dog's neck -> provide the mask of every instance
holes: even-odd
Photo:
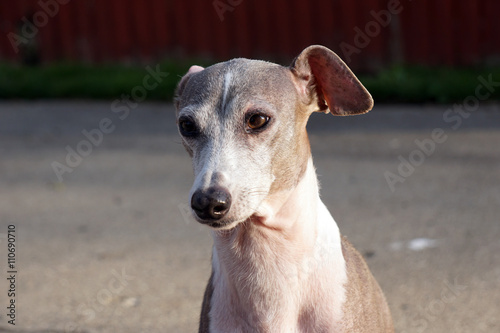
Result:
[[[317,230],[315,223],[304,223],[304,221],[316,221],[318,202],[320,201],[318,183],[316,174],[311,157],[309,157],[305,171],[302,177],[294,188],[282,191],[269,195],[261,204],[256,213],[246,223],[256,225],[261,232],[266,233],[277,233],[287,241],[295,243],[299,243],[304,246],[304,250],[314,244]]]
[[[297,317],[306,323],[309,313],[325,313],[325,321],[339,318],[342,304],[344,299],[343,286],[345,279],[345,265],[340,248],[340,237],[337,226],[319,198],[317,177],[310,157],[305,173],[295,188],[269,196],[262,204],[256,215],[228,231],[214,231],[214,249],[213,258],[214,280],[213,316],[220,315],[224,320],[213,322],[225,322],[228,327],[219,327],[220,330],[249,329],[259,329],[259,331],[294,331],[298,329]],[[320,294],[334,296],[336,300],[326,299]],[[316,310],[326,301],[324,312]],[[251,323],[257,326],[245,327],[246,323]]]
[[[256,213],[244,222],[229,230],[213,232],[215,246],[218,252],[223,253],[244,251],[247,246],[263,247],[267,246],[274,247],[282,246],[285,252],[295,251],[294,257],[306,255],[312,251],[316,240],[318,230],[318,203],[320,202],[317,179],[311,157],[302,178],[294,188],[269,195],[260,205]],[[252,247],[252,251],[260,249]]]

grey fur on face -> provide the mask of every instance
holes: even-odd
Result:
[[[297,95],[291,97],[289,92],[295,90],[288,68],[262,61],[242,59],[236,59],[209,67],[200,72],[188,75],[179,87],[176,102],[178,119],[187,118],[195,124],[198,134],[192,138],[183,136],[183,143],[192,157],[195,179],[190,195],[199,189],[205,189],[211,186],[222,186],[227,188],[233,197],[234,204],[227,216],[227,221],[240,221],[246,219],[256,210],[260,203],[270,192],[273,184],[277,178],[287,177],[278,183],[293,185],[298,179],[297,171],[282,167],[288,159],[293,158],[287,150],[279,149],[284,145],[293,146],[296,135],[296,113]],[[247,125],[248,117],[253,114],[262,114],[269,118],[265,131],[249,131]]]

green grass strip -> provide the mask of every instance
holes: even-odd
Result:
[[[123,94],[130,94],[134,87],[143,85],[143,79],[148,73],[145,66],[128,66],[119,64],[93,65],[61,63],[36,67],[26,67],[3,63],[0,67],[0,99],[117,99]],[[373,96],[376,103],[450,103],[463,101],[467,96],[474,95],[476,87],[480,84],[477,77],[481,76],[486,79],[491,75],[493,82],[500,82],[500,67],[465,69],[458,69],[442,67],[408,66],[393,66],[374,75],[360,75],[360,79]],[[203,61],[189,59],[189,61],[164,61],[159,64],[160,71],[169,73],[155,89],[148,90],[146,100],[156,100],[171,101],[176,85],[191,64],[208,65]],[[500,100],[500,87],[491,94],[490,100]],[[151,68],[157,68],[155,63]]]

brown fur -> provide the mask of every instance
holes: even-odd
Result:
[[[213,277],[213,272],[212,272],[205,291],[202,305],[202,309],[200,317],[199,332],[200,333],[209,333],[210,319],[209,315],[210,309],[210,303],[213,292],[213,283],[212,285]]]
[[[317,111],[329,111],[334,115],[344,116],[349,115],[364,114],[373,108],[373,100],[370,94],[358,80],[345,63],[334,53],[325,47],[316,45],[305,48],[301,53],[293,62],[291,68],[299,82],[306,85],[306,93],[308,98],[303,97],[303,101],[306,104],[316,103]]]
[[[351,244],[345,237],[342,237],[342,251],[346,264],[348,281],[345,286],[346,290],[346,301],[343,307],[344,319],[343,317],[344,332],[368,333],[377,332],[383,332],[390,333],[394,332],[390,311],[385,298],[378,284],[371,273],[365,261],[361,255]],[[376,308],[372,307],[375,303],[379,306]]]

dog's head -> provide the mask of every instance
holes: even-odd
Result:
[[[338,56],[324,46],[309,46],[297,57],[289,68],[267,62],[244,59],[235,59],[205,68],[193,66],[181,80],[177,89],[175,102],[178,127],[184,146],[192,158],[195,180],[190,193],[192,209],[197,220],[214,228],[225,229],[231,228],[239,223],[259,214],[259,206],[271,194],[292,189],[303,175],[310,155],[310,150],[305,127],[310,114],[315,111],[330,112],[335,115],[348,115],[365,113],[372,108],[373,102],[370,95]]]

